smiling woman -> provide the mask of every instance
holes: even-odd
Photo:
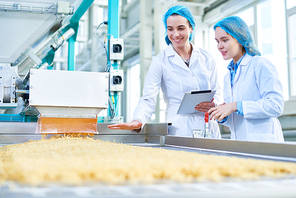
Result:
[[[163,21],[166,31],[165,36],[165,40],[168,46],[166,49],[153,58],[146,79],[144,86],[143,95],[138,104],[134,112],[132,122],[116,124],[108,126],[111,129],[119,129],[132,130],[135,132],[140,132],[143,125],[148,121],[155,109],[157,96],[161,87],[163,93],[163,97],[166,104],[166,117],[165,122],[172,123],[169,131],[170,135],[187,136],[192,136],[193,129],[204,129],[204,114],[208,110],[221,102],[221,90],[218,83],[216,66],[214,58],[209,52],[194,45],[190,42],[193,38],[193,34],[195,29],[195,24],[194,17],[189,9],[183,6],[177,5],[169,9],[163,16]],[[202,90],[216,90],[213,102],[204,103],[205,107],[198,110],[199,112],[192,114],[185,114],[179,115],[177,112],[185,92],[198,91]],[[215,121],[210,121],[210,131],[213,139],[221,137],[218,125]]]
[[[217,27],[215,31],[216,35],[217,35],[215,39],[217,42],[217,47],[219,51],[220,51],[222,55],[224,60],[227,60],[232,58],[234,63],[235,64],[246,52],[245,48],[234,38],[219,27]]]
[[[188,41],[189,40],[189,36],[193,31],[192,27],[186,18],[176,14],[174,14],[167,18],[167,32],[169,40],[173,45],[175,50],[185,61],[189,61],[191,55],[192,49],[192,47]]]
[[[224,60],[233,59],[228,66],[228,71],[224,79],[224,98],[225,104],[212,108],[208,111],[211,113],[211,119],[216,119],[221,123],[229,127],[231,131],[231,138],[239,140],[264,141],[273,142],[283,142],[284,140],[280,122],[277,117],[282,114],[284,104],[283,89],[275,67],[269,60],[260,56],[261,54],[254,43],[252,35],[246,23],[240,18],[236,16],[231,16],[219,21],[214,27],[218,50],[221,52]]]

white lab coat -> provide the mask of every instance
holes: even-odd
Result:
[[[188,68],[181,57],[176,53],[171,43],[165,50],[153,58],[148,72],[146,78],[143,91],[143,95],[140,100],[133,114],[133,120],[140,120],[145,124],[151,116],[155,109],[157,96],[159,92],[160,87],[162,88],[164,100],[167,106],[166,113],[166,122],[173,123],[169,130],[169,135],[188,136],[192,136],[193,129],[204,129],[204,113],[200,112],[195,114],[190,114],[178,115],[177,112],[183,97],[184,93],[194,90],[217,90],[214,98],[216,103],[222,102],[222,96],[220,96],[222,92],[218,84],[216,67],[214,59],[210,53],[193,45],[193,49]],[[221,137],[219,128],[217,123],[213,121],[209,121],[210,129],[213,138],[219,138]]]
[[[238,67],[233,84],[233,88],[231,88],[230,77],[230,72],[229,70],[224,79],[224,97],[225,103],[228,103],[238,101],[242,101],[243,110],[244,116],[233,113],[229,115],[227,120],[224,124],[230,128],[231,132],[231,139],[256,141],[275,142],[284,142],[283,134],[280,123],[277,117],[282,114],[284,104],[283,91],[282,85],[279,79],[275,66],[266,58],[255,56],[253,57],[247,54],[246,55]]]

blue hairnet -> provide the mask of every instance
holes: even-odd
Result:
[[[256,55],[260,56],[261,54],[260,52],[254,43],[252,35],[246,23],[240,18],[236,16],[232,16],[225,18],[216,23],[214,27],[214,31],[218,27],[219,27],[236,39],[245,49],[248,54],[252,56]]]
[[[191,12],[187,7],[179,5],[178,5],[170,8],[163,16],[163,22],[165,26],[166,31],[165,34],[165,40],[168,46],[171,42],[167,35],[167,21],[168,17],[172,15],[173,14],[177,14],[182,16],[186,18],[189,22],[192,27],[192,28],[194,32],[195,27],[195,23],[193,14]],[[190,33],[189,41],[191,41],[193,37],[193,35],[194,34]]]

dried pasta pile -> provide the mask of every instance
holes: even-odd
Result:
[[[26,143],[6,146],[0,149],[0,182],[13,181],[33,185],[40,185],[48,183],[61,183],[69,185],[75,185],[84,184],[88,182],[101,182],[109,184],[142,183],[149,183],[163,181],[185,182],[211,180],[212,181],[219,181],[228,177],[242,179],[255,179],[263,176],[272,177],[282,177],[288,174],[296,174],[296,163],[278,162],[230,157],[206,155],[182,151],[174,151],[156,148],[139,147],[128,145],[106,142],[90,138],[68,137],[58,138],[44,139],[37,141],[31,141]]]

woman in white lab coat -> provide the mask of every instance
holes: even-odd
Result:
[[[267,59],[260,56],[260,52],[254,44],[252,36],[248,27],[244,21],[238,17],[232,16],[219,21],[214,27],[218,50],[222,53],[224,60],[233,59],[228,67],[229,70],[224,79],[224,100],[226,104],[212,108],[207,112],[211,113],[210,119],[216,119],[230,128],[231,132],[231,138],[238,140],[263,141],[270,142],[284,142],[283,134],[280,123],[277,117],[281,115],[283,110],[284,102],[282,85],[279,79],[275,66]]]
[[[164,100],[167,106],[166,113],[166,122],[172,123],[169,129],[169,135],[188,136],[192,136],[193,129],[199,129],[203,130],[204,126],[204,113],[200,112],[193,114],[178,115],[177,112],[185,92],[189,92],[195,90],[216,90],[213,102],[207,103],[208,107],[212,107],[221,100],[221,95],[220,87],[218,86],[216,65],[212,55],[208,52],[195,46],[190,42],[195,26],[194,17],[188,8],[183,6],[174,6],[167,11],[163,17],[163,21],[165,25],[167,35],[165,39],[168,45],[166,49],[153,58],[148,72],[146,78],[144,86],[143,94],[134,112],[132,121],[128,123],[122,123],[107,126],[112,129],[118,129],[131,130],[139,132],[142,125],[148,121],[155,109],[157,96],[161,87],[163,94]],[[210,129],[213,138],[219,138],[221,137],[218,125],[215,121],[210,121]],[[210,108],[205,109],[209,110]]]

